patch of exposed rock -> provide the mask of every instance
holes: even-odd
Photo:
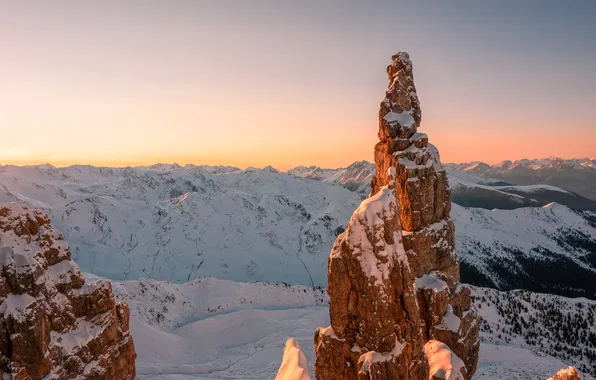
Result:
[[[552,377],[547,380],[581,380],[576,368],[572,366],[569,367],[565,369],[562,369],[558,372]]]
[[[126,304],[115,302],[110,282],[102,281],[86,284],[77,265],[70,258],[69,247],[59,232],[54,229],[45,213],[12,203],[0,204],[0,377],[16,379],[134,379],[136,351],[129,330],[129,310]]]
[[[450,217],[450,194],[446,173],[440,161],[437,149],[429,143],[426,135],[417,131],[421,120],[421,111],[413,79],[412,64],[407,53],[397,53],[387,69],[390,84],[380,108],[379,121],[379,142],[375,147],[376,174],[372,181],[370,195],[353,214],[345,232],[339,235],[329,257],[328,280],[331,326],[317,329],[314,340],[316,353],[315,376],[318,380],[345,379],[423,379],[444,378],[448,372],[451,379],[470,380],[476,369],[479,348],[477,315],[470,302],[470,290],[459,283],[459,269],[454,246],[454,226]]]

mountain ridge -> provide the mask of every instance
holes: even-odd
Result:
[[[236,170],[218,167],[185,167],[169,170],[141,168],[109,169],[82,166],[51,170],[15,167],[0,171],[0,201],[16,202],[46,210],[70,243],[73,257],[83,269],[116,280],[146,277],[183,282],[207,275],[238,281],[283,281],[295,284],[325,285],[328,253],[336,236],[343,231],[352,211],[361,202],[361,196],[340,186],[260,169]],[[596,258],[596,212],[575,211],[563,206],[519,208],[515,210],[497,210],[463,207],[453,203],[453,216],[456,226],[456,247],[459,252],[464,280],[473,284],[508,289],[506,282],[537,291],[594,297]],[[532,267],[556,269],[561,265],[579,276],[561,276],[563,284],[557,288],[550,282],[542,285],[531,282]]]
[[[538,184],[514,185],[505,181],[477,174],[474,170],[466,171],[453,169],[453,164],[443,164],[447,168],[452,194],[452,201],[465,207],[479,207],[489,209],[497,208],[502,209],[513,209],[521,207],[540,207],[552,202],[556,202],[570,207],[577,210],[596,210],[596,201],[585,197],[572,191],[546,184]],[[370,183],[375,171],[374,164],[364,161],[358,161],[344,168],[332,169],[323,169],[317,166],[305,167],[298,167],[290,170],[286,173],[302,178],[316,180],[345,187],[356,192],[363,198],[367,197],[370,192]],[[481,164],[489,168],[487,164],[476,162],[472,165],[476,168]]]
[[[540,159],[524,159],[513,161],[508,160],[492,165],[479,162],[475,162],[456,164],[445,164],[448,170],[473,173],[486,177],[501,179],[516,185],[528,185],[540,183],[560,187],[574,192],[592,200],[596,200],[596,159],[591,158],[566,159],[555,157]]]

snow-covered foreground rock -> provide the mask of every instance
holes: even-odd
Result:
[[[78,266],[70,258],[70,250],[62,235],[51,224],[48,216],[39,210],[32,210],[14,203],[0,204],[0,377],[4,380],[55,380],[64,379],[131,380],[136,379],[135,364],[136,353],[129,329],[129,310],[126,304],[116,302],[109,281],[85,281]]]
[[[137,349],[137,371],[140,378],[152,380],[227,379],[273,379],[279,371],[286,340],[292,336],[298,341],[306,357],[309,370],[312,374],[314,359],[313,335],[315,327],[330,324],[325,290],[302,286],[291,286],[276,284],[239,283],[211,278],[200,278],[185,284],[173,284],[168,282],[143,279],[137,281],[113,282],[114,292],[118,298],[127,302],[131,309],[131,330]],[[490,339],[489,333],[483,332],[478,368],[474,379],[546,379],[568,365],[589,366],[591,362],[574,358],[563,361],[545,354],[536,344],[519,339],[506,328],[499,341]],[[494,331],[502,327],[502,319],[481,299],[491,293],[496,297],[518,299],[516,293],[506,293],[474,287],[475,304],[486,322]],[[575,317],[586,314],[589,308],[596,308],[596,303],[586,300],[573,300],[557,297],[567,313]],[[541,342],[545,345],[556,345],[556,336],[547,336]],[[583,369],[583,379],[595,379]],[[577,334],[584,334],[589,330],[580,326]],[[538,295],[546,300],[552,296]],[[596,373],[592,364],[592,374]]]
[[[326,286],[328,255],[336,236],[343,230],[352,212],[361,201],[359,195],[340,186],[296,177],[270,168],[240,170],[228,167],[162,166],[146,168],[102,168],[79,166],[58,169],[50,166],[22,167],[0,166],[0,201],[13,201],[44,209],[72,247],[72,256],[82,269],[115,280],[125,280],[146,277],[182,282],[201,276],[211,276],[238,281],[283,281],[294,284],[312,284]],[[456,228],[456,250],[462,263],[463,282],[506,289],[522,288],[568,295],[579,295],[596,298],[596,213],[587,211],[582,213],[557,205],[509,210],[494,210],[467,208],[454,204],[452,214]],[[368,182],[370,178],[365,165],[360,162],[349,176],[345,170],[338,178],[362,178]]]

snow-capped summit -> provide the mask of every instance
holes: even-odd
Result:
[[[179,164],[175,163],[170,164],[168,163],[159,163],[149,166],[149,168],[159,170],[169,170],[178,169],[182,167]]]
[[[300,166],[289,170],[288,173],[297,177],[321,181],[325,183],[340,185],[358,193],[364,199],[370,192],[370,183],[375,171],[375,166],[372,162],[364,161],[357,161],[344,168],[332,169],[324,169],[317,166],[306,167]]]
[[[275,169],[273,166],[269,165],[265,167],[264,166],[263,170],[271,173],[279,173],[279,170]]]

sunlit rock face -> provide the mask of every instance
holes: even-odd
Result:
[[[558,372],[552,377],[547,380],[581,380],[576,368],[572,366],[569,367],[565,369],[562,369]]]
[[[429,143],[426,135],[418,132],[421,119],[421,112],[413,78],[412,64],[407,53],[402,52],[393,56],[387,70],[390,83],[385,98],[381,103],[379,117],[379,142],[375,147],[376,174],[372,181],[370,195],[353,214],[345,232],[338,236],[329,258],[328,281],[331,326],[317,329],[314,340],[316,353],[315,376],[318,380],[335,379],[411,379],[440,378],[448,369],[452,379],[470,379],[475,372],[479,348],[477,315],[470,302],[470,290],[459,284],[459,270],[454,247],[454,225],[450,218],[450,192],[445,171],[440,161],[438,150]]]
[[[110,282],[104,281],[86,284],[77,265],[70,258],[69,247],[60,233],[53,228],[48,217],[45,213],[12,203],[0,204],[0,377],[16,379],[134,379],[136,351],[129,330],[129,308],[124,304],[115,302]]]

